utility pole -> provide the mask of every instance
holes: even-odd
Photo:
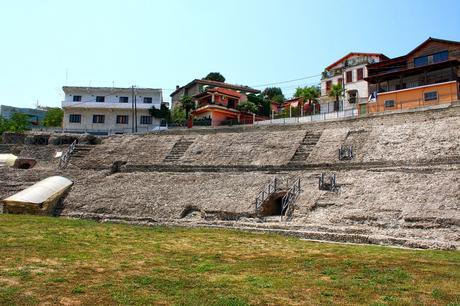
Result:
[[[134,107],[134,100],[135,96],[134,89],[134,84],[132,87],[132,133],[134,133],[135,116]]]
[[[135,131],[137,134],[138,130],[137,115],[137,97],[135,93],[134,98],[134,108],[135,116],[134,114],[135,118]]]

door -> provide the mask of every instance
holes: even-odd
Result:
[[[360,104],[359,115],[361,116],[365,116],[367,111],[367,104]]]

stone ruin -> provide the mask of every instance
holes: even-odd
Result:
[[[62,175],[75,182],[62,205],[60,216],[151,225],[162,224],[168,225],[225,227],[293,235],[307,239],[391,245],[420,248],[458,249],[460,245],[458,233],[460,228],[460,106],[453,105],[446,108],[307,124],[302,125],[237,127],[214,129],[176,130],[140,135],[117,135],[78,144],[80,151],[70,158],[67,168],[58,170],[54,153],[67,149],[70,138],[55,140],[56,135],[49,135],[47,145],[25,140],[28,135],[15,148],[20,150],[20,157],[37,159],[37,165],[31,169],[0,168],[0,198],[4,199],[49,176]],[[273,177],[289,182],[290,187],[300,177],[300,191],[291,207],[290,218],[281,218],[280,204],[289,187],[285,187],[272,194],[259,212],[255,209],[258,195]],[[344,160],[337,153],[337,148],[353,148],[342,155],[352,157]],[[335,173],[335,184],[331,184],[331,177],[328,173]],[[322,187],[318,181],[324,172]]]

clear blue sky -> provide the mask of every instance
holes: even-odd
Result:
[[[393,57],[403,55],[429,37],[460,41],[460,0],[454,0],[396,0],[374,1],[241,0],[223,1],[202,0],[186,1],[171,0],[157,1],[116,0],[2,1],[0,12],[0,104],[30,107],[38,100],[41,105],[60,106],[63,85],[104,86],[129,86],[133,84],[144,87],[164,88],[165,100],[169,101],[169,94],[176,84],[183,85],[195,78],[201,78],[211,71],[220,71],[229,82],[253,86],[319,74],[328,65],[350,51],[377,52]],[[297,86],[318,82],[318,78],[279,85],[288,97]]]

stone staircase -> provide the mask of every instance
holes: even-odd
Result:
[[[319,133],[307,132],[304,138],[300,144],[299,145],[296,151],[289,162],[288,161],[288,165],[296,165],[305,163],[307,159],[319,140],[321,136],[321,133]]]
[[[11,153],[11,148],[12,146],[8,144],[0,144],[0,154],[7,154]]]
[[[177,161],[183,157],[185,153],[188,149],[193,143],[194,142],[194,138],[187,138],[183,137],[177,141],[174,145],[171,150],[168,154],[164,159],[163,161],[164,163],[168,163]]]
[[[71,164],[76,165],[83,159],[87,156],[90,151],[94,148],[94,145],[81,144],[77,144],[75,147],[75,149],[71,155],[70,162]]]

